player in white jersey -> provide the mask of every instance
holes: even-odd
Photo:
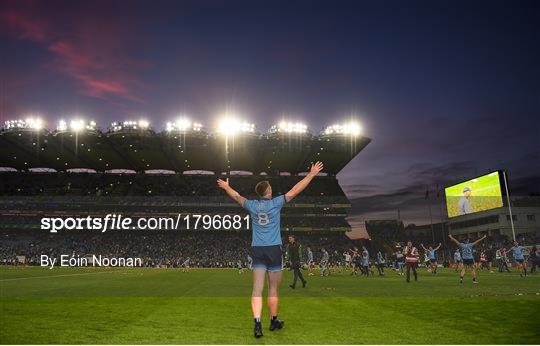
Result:
[[[252,270],[253,259],[252,258],[250,255],[247,255],[247,261],[248,269],[251,270]]]
[[[343,253],[344,259],[345,267],[346,271],[347,269],[351,269],[351,264],[352,258],[351,254],[347,251],[348,252]]]

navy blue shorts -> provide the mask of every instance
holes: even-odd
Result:
[[[474,265],[474,259],[463,259],[463,263],[466,265]]]
[[[436,263],[438,261],[435,259],[430,259],[431,264],[432,263]]]
[[[524,259],[516,259],[517,262],[521,264],[524,263]]]
[[[269,272],[278,272],[283,270],[283,261],[281,245],[275,245],[271,246],[252,246],[252,256],[253,260],[252,269],[263,269]]]

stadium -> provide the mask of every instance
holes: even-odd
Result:
[[[243,272],[247,269],[251,235],[250,224],[241,220],[248,214],[217,187],[216,178],[226,179],[246,198],[256,198],[254,187],[260,180],[270,181],[275,195],[284,194],[304,176],[313,162],[324,161],[324,173],[317,176],[301,195],[283,208],[281,220],[282,238],[294,234],[302,245],[313,249],[315,263],[321,262],[321,248],[329,249],[330,275],[320,276],[316,265],[313,276],[303,270],[309,283],[305,289],[286,287],[293,276],[286,270],[282,290],[282,316],[288,323],[285,331],[265,336],[268,343],[539,343],[538,328],[538,275],[520,281],[518,272],[481,274],[481,286],[459,285],[451,262],[445,254],[454,250],[449,246],[442,250],[441,267],[437,276],[421,271],[419,281],[408,285],[394,266],[394,255],[408,239],[419,245],[445,241],[449,231],[443,227],[435,234],[408,231],[399,221],[370,221],[365,224],[370,238],[353,239],[347,217],[351,204],[335,176],[371,142],[355,123],[328,126],[313,136],[306,125],[283,121],[262,134],[251,124],[226,118],[213,133],[184,118],[167,124],[162,132],[153,131],[147,121],[115,122],[104,132],[93,123],[81,120],[61,121],[56,130],[46,130],[38,118],[6,122],[0,134],[0,195],[2,327],[1,343],[253,343],[255,339],[246,331],[250,323],[246,302],[250,294],[250,275]],[[182,220],[173,227],[165,223],[145,228],[96,230],[85,227],[43,229],[42,219],[96,218],[120,214],[135,220],[156,218]],[[350,249],[365,246],[370,252],[372,265],[366,276],[354,274],[342,258]],[[140,258],[140,267],[95,266],[89,257]],[[52,258],[67,256],[86,265],[44,266],[42,255]],[[464,309],[474,317],[474,324],[463,324],[449,317],[462,315]],[[185,217],[208,216],[212,222],[201,222],[198,227],[187,223]],[[492,322],[501,314],[515,316],[495,329]],[[240,215],[238,224],[224,222],[226,215]],[[384,253],[385,264],[380,266],[374,255]],[[386,274],[375,275],[375,262]],[[189,270],[183,263],[189,258]],[[476,339],[467,338],[474,331]]]
[[[69,128],[62,120],[57,130],[50,132],[31,126],[42,122],[34,119],[7,122],[0,136],[2,142],[1,165],[2,224],[4,230],[12,230],[18,236],[26,232],[32,236],[50,238],[51,233],[40,231],[40,220],[44,218],[65,217],[83,217],[113,213],[128,215],[137,218],[175,217],[180,215],[204,214],[212,217],[226,215],[246,215],[245,211],[223,194],[216,184],[216,178],[228,176],[241,194],[249,198],[255,198],[254,187],[259,180],[266,180],[271,183],[276,194],[283,194],[299,181],[312,162],[322,159],[325,163],[325,173],[298,198],[284,209],[281,226],[284,232],[320,233],[339,238],[352,229],[346,219],[350,203],[338,183],[336,174],[369,143],[370,139],[359,135],[358,125],[334,125],[327,128],[319,135],[313,137],[304,124],[283,122],[273,127],[265,134],[256,133],[253,126],[229,119],[227,124],[219,124],[229,132],[206,133],[200,125],[184,118],[168,124],[162,133],[156,133],[149,128],[147,122],[126,121],[112,124],[107,132],[98,131],[93,122],[72,121]],[[194,253],[174,253],[179,249],[171,249],[171,255],[155,257],[150,253],[145,253],[147,265],[176,265],[180,258],[190,256],[198,266],[230,266],[246,256],[233,252],[224,258],[212,260]],[[240,227],[225,229],[207,227],[203,230],[188,230],[186,222],[181,222],[176,232],[156,233],[154,228],[152,237],[182,237],[191,231],[191,236],[216,238],[219,231],[235,231],[227,236],[242,239],[238,245],[247,251],[247,240],[251,235],[245,222]],[[146,237],[149,233],[142,230],[131,234],[103,234],[108,237]],[[93,233],[76,231],[52,236],[61,239],[65,236],[91,237]],[[35,254],[23,256],[25,263],[38,263]],[[96,252],[108,241],[101,237],[92,250]],[[63,251],[71,252],[78,249],[64,248]]]

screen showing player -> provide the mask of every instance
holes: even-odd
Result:
[[[504,206],[502,200],[500,172],[497,171],[445,188],[445,192],[447,207],[448,217],[454,217]]]

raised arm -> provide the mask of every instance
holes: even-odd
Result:
[[[484,235],[483,237],[477,240],[472,244],[475,245],[475,246],[482,241],[488,236]]]
[[[423,246],[425,245],[421,244],[420,244],[424,251],[425,251],[429,250]]]
[[[441,245],[441,243],[439,243],[437,247],[433,249],[436,251],[440,249]]]
[[[288,203],[291,200],[303,191],[309,184],[312,180],[323,168],[323,164],[321,162],[317,162],[312,165],[310,171],[307,175],[285,194],[285,198]]]
[[[217,179],[218,186],[224,190],[229,196],[242,206],[243,206],[246,199],[242,196],[236,191],[230,187],[228,177],[225,181],[221,179]]]
[[[454,238],[451,234],[449,234],[449,238],[455,243],[458,245],[460,244],[459,241]]]

